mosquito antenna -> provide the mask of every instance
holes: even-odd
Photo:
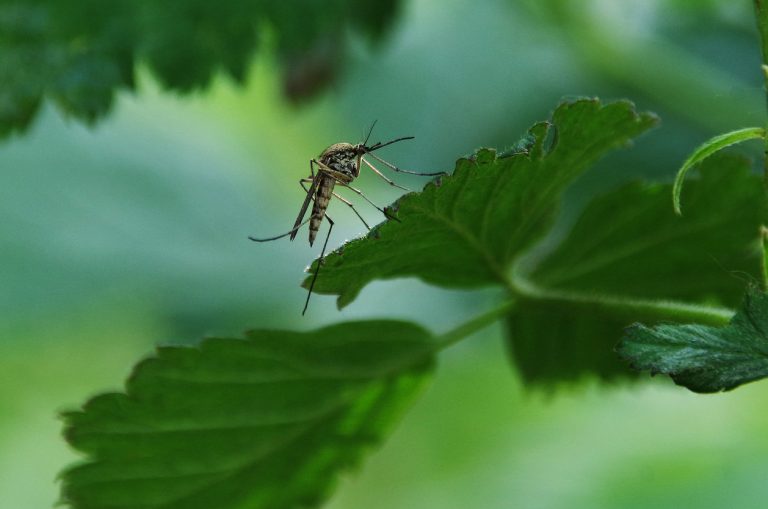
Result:
[[[409,140],[416,138],[412,136],[407,137],[403,137],[392,140],[388,142],[384,143],[379,142],[370,147],[366,147],[366,152],[371,152],[400,141]]]
[[[377,120],[374,120],[369,130],[364,142],[361,144],[364,146],[366,146],[368,141],[377,122]]]
[[[287,232],[274,237],[266,238],[256,238],[250,235],[248,238],[253,241],[258,242],[264,242],[276,240],[287,236],[295,232],[308,222],[312,218],[310,217],[305,220]]]
[[[329,224],[329,228],[326,237],[320,256],[318,260],[317,267],[315,271],[309,288],[308,293],[302,313],[304,315],[308,307],[309,301],[316,281],[319,273],[320,267],[323,261],[325,252],[327,245],[334,224],[326,214],[326,219],[328,219]]]

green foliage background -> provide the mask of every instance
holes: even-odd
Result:
[[[566,236],[590,198],[640,176],[669,179],[693,146],[719,132],[763,122],[757,39],[749,2],[624,1],[620,7],[593,1],[574,11],[569,2],[404,2],[382,30],[343,30],[343,58],[332,87],[298,108],[285,100],[286,56],[275,34],[228,76],[217,71],[175,85],[159,73],[147,49],[137,52],[133,95],[120,87],[111,114],[91,129],[64,117],[56,96],[40,104],[25,136],[7,139],[0,153],[0,507],[48,508],[58,496],[55,473],[77,458],[64,444],[55,411],[72,409],[100,389],[119,389],[132,364],[156,343],[181,343],[206,335],[235,335],[252,326],[306,329],[350,318],[408,318],[440,333],[489,306],[496,290],[445,291],[407,279],[369,285],[354,303],[339,312],[332,297],[314,297],[307,318],[300,319],[302,270],[317,253],[301,242],[254,246],[245,236],[282,232],[292,223],[301,195],[296,180],[307,172],[307,160],[335,140],[356,141],[375,118],[380,139],[413,134],[417,140],[388,149],[387,158],[413,169],[443,170],[479,146],[507,147],[535,121],[543,120],[562,96],[631,97],[641,110],[657,111],[664,123],[628,151],[612,154],[571,188],[551,240]],[[345,477],[330,507],[656,507],[760,507],[766,495],[765,384],[753,384],[727,396],[699,397],[665,383],[603,385],[590,378],[547,392],[529,392],[508,362],[500,325],[444,353],[432,387],[359,474]],[[362,233],[357,219],[339,206],[335,243]],[[358,182],[378,203],[388,203],[398,195],[370,175]],[[3,90],[11,78],[34,85],[6,52],[0,56]],[[167,84],[176,90],[204,88],[190,96],[167,92]],[[367,44],[370,32],[382,34],[374,46]],[[287,33],[311,33],[286,23]],[[399,180],[414,188],[419,179]],[[2,2],[38,6],[45,2]],[[162,28],[176,25],[163,17]]]

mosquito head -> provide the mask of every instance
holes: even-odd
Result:
[[[365,144],[366,143],[360,143],[356,145],[355,144],[354,149],[355,151],[357,156],[359,156],[363,155],[369,151]]]

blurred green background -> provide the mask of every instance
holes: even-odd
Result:
[[[220,76],[209,90],[182,97],[162,91],[150,73],[140,68],[138,94],[121,93],[111,116],[89,129],[46,105],[30,131],[2,143],[0,154],[0,508],[49,508],[57,498],[56,472],[77,458],[62,441],[57,413],[100,391],[120,388],[133,363],[158,343],[191,342],[205,335],[237,334],[248,327],[313,328],[321,324],[363,317],[407,318],[441,332],[491,305],[496,291],[442,291],[409,279],[373,284],[346,310],[337,311],[332,298],[316,295],[303,319],[302,269],[318,254],[301,234],[297,242],[250,243],[246,235],[272,235],[290,229],[303,196],[296,182],[308,173],[308,159],[335,141],[357,142],[376,118],[375,141],[413,134],[417,139],[388,148],[384,157],[404,167],[427,172],[451,168],[455,159],[481,146],[510,147],[533,121],[545,119],[561,98],[583,95],[629,99],[661,115],[664,124],[629,149],[605,159],[570,191],[557,231],[563,232],[590,196],[638,176],[668,179],[693,146],[719,131],[763,123],[765,108],[760,80],[757,36],[749,0],[653,0],[572,2],[407,0],[383,40],[373,46],[350,33],[347,62],[331,87],[314,100],[295,105],[284,99],[278,63],[266,50],[258,53],[244,88]],[[506,360],[499,328],[490,329],[445,353],[434,384],[390,439],[356,474],[344,477],[330,508],[365,507],[679,508],[764,507],[768,491],[767,384],[757,383],[725,395],[697,396],[661,380],[603,387],[590,380],[550,392],[524,389]],[[333,204],[334,246],[364,232],[359,222],[343,205]],[[388,204],[398,193],[367,173],[358,183],[376,203]],[[363,203],[360,210],[374,223],[381,218]],[[410,187],[421,185],[416,177],[397,180]]]

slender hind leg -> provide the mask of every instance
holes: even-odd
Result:
[[[394,165],[386,161],[374,154],[368,151],[365,156],[370,156],[380,162],[386,166],[390,169],[397,172],[402,173],[421,176],[432,176],[447,175],[447,172],[426,173],[422,173],[405,170],[401,169]]]
[[[308,218],[287,232],[274,237],[266,238],[258,238],[251,236],[247,237],[251,240],[257,242],[264,242],[276,240],[287,236],[292,234],[298,230],[308,222],[310,218]]]
[[[351,190],[362,197],[366,201],[374,207],[383,214],[386,218],[395,220],[399,222],[401,221],[395,217],[388,214],[386,210],[380,207],[374,203],[358,189],[343,182],[337,181],[338,184]]]
[[[326,213],[325,218],[328,220],[329,226],[328,232],[322,249],[321,254],[318,260],[316,269],[313,276],[308,292],[304,308],[301,315],[304,315],[308,307],[309,301],[316,281],[319,273],[320,267],[323,263],[324,259],[324,255],[327,245],[334,223]]]
[[[364,159],[360,160],[365,164],[374,172],[384,180],[392,186],[393,186],[406,191],[411,192],[413,191],[396,183],[387,177],[383,174],[369,162]]]
[[[294,240],[295,236],[299,229],[311,219],[311,215],[307,220],[302,220],[310,201],[313,201],[313,197],[315,185],[315,179],[313,178],[300,179],[300,184],[306,193],[305,199],[296,221],[292,229],[283,234],[268,238],[258,238],[251,236],[247,237],[251,240],[257,242],[265,242],[279,239],[284,237],[290,235],[290,240]],[[308,183],[312,183],[312,185],[309,189],[305,187],[304,182]],[[310,160],[310,169],[314,177],[314,173],[312,169],[312,163]]]
[[[341,196],[334,192],[333,191],[333,196],[340,200],[342,202],[349,206],[365,226],[370,231],[370,227],[352,203]]]

